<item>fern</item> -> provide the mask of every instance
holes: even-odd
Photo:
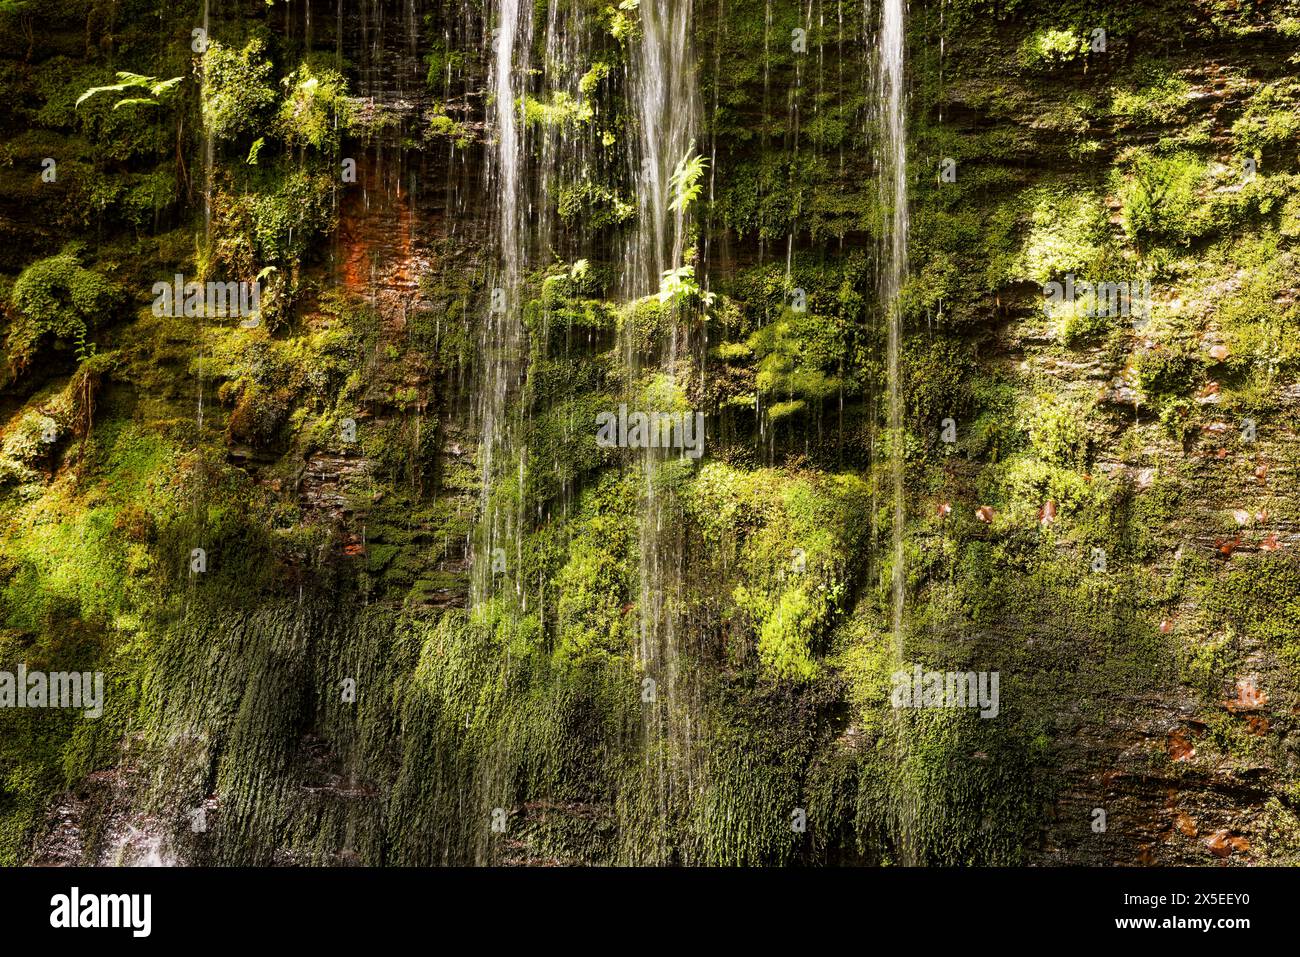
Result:
[[[702,190],[701,178],[708,167],[707,160],[702,156],[694,154],[693,148],[679,161],[671,177],[670,182],[674,195],[670,208],[674,211],[683,212],[698,198]]]
[[[179,76],[161,82],[155,78],[118,70],[116,77],[120,82],[116,84],[89,88],[76,101],[75,108],[79,108],[83,102],[101,93],[110,92],[122,93],[142,89],[148,91],[150,97],[129,97],[120,100],[114,105],[114,109],[136,105],[159,106],[161,97],[172,91],[184,78]]]
[[[88,342],[87,337],[87,328],[83,325],[77,331],[75,341],[75,353],[78,363],[83,363],[95,357],[97,350],[96,344],[92,341]]]
[[[676,303],[683,300],[697,299],[706,307],[711,306],[716,298],[715,294],[702,290],[695,278],[693,265],[684,265],[676,269],[665,271],[661,277],[658,299],[661,304]]]

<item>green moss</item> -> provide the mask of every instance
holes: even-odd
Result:
[[[1293,143],[1300,131],[1300,84],[1289,81],[1262,84],[1250,98],[1241,116],[1233,125],[1231,131],[1239,153],[1270,163],[1286,158],[1286,144]]]
[[[1028,230],[1016,261],[1012,264],[1009,279],[1025,279],[1042,284],[1070,273],[1082,276],[1096,271],[1105,254],[1107,231],[1104,207],[1097,196],[1085,190],[1054,186],[1032,188],[1022,197],[1028,220]]]
[[[215,40],[211,41],[203,57],[203,78],[202,95],[204,122],[208,130],[218,139],[229,139],[259,133],[266,129],[273,105],[279,98],[270,84],[272,65],[267,57],[267,46],[264,39],[255,36],[237,51]]]
[[[1090,436],[1088,417],[1090,411],[1087,407],[1049,396],[1040,396],[1031,405],[1028,433],[1032,449],[1044,460],[1050,463],[1081,469],[1087,464]]]
[[[526,125],[555,128],[563,126],[578,127],[589,123],[595,115],[591,104],[562,90],[553,91],[550,102],[543,102],[527,96],[523,101],[523,116]]]
[[[456,121],[444,114],[438,113],[429,117],[428,135],[432,138],[449,140],[462,149],[467,148],[472,142],[472,131],[464,124]]]
[[[831,318],[789,311],[777,321],[762,328],[751,337],[747,344],[754,355],[758,366],[756,385],[763,395],[786,400],[797,398],[818,404],[842,391],[844,383],[835,373],[844,350],[845,331]]]
[[[426,81],[430,90],[441,91],[450,82],[450,78],[460,73],[464,68],[467,58],[463,51],[452,49],[442,38],[431,38],[427,43],[427,52],[423,55],[428,68]]]
[[[279,108],[278,121],[281,134],[288,146],[306,145],[318,150],[335,150],[339,144],[341,132],[350,126],[352,108],[347,96],[347,85],[345,80],[335,69],[315,68],[304,62],[281,82],[289,92]]]
[[[626,481],[616,483],[607,478],[598,486],[586,492],[578,507],[581,517],[567,545],[567,559],[555,575],[555,589],[558,596],[556,654],[561,661],[581,661],[594,656],[630,656],[636,644],[637,617],[633,613],[638,586],[633,575],[637,541],[635,515],[630,507],[636,500]]]
[[[1172,342],[1158,348],[1139,353],[1134,368],[1138,384],[1149,401],[1158,408],[1165,408],[1172,400],[1189,395],[1198,386],[1204,371],[1205,357],[1186,342]]]
[[[51,339],[67,347],[77,340],[84,341],[91,327],[109,316],[122,304],[123,294],[113,283],[96,272],[81,265],[75,252],[65,252],[59,255],[33,263],[15,281],[11,295],[13,315],[4,347],[11,368],[20,370],[32,361],[40,347]]]
[[[1114,89],[1109,111],[1115,116],[1134,124],[1168,123],[1176,119],[1193,92],[1184,78],[1153,63],[1146,63],[1136,73],[1131,84]]]
[[[1088,41],[1075,32],[1067,29],[1042,29],[1034,33],[1023,42],[1019,51],[1019,58],[1022,65],[1029,68],[1056,68],[1082,58],[1088,50]]]
[[[1131,157],[1124,172],[1114,174],[1114,186],[1122,204],[1122,222],[1127,235],[1139,242],[1159,241],[1186,244],[1205,235],[1216,225],[1213,204],[1205,197],[1207,172],[1205,164],[1191,153],[1181,152],[1165,157],[1138,150]]]
[[[1202,605],[1218,626],[1231,629],[1238,637],[1247,635],[1274,649],[1294,655],[1300,626],[1300,564],[1289,556],[1261,554],[1235,559],[1226,574],[1216,576],[1205,584],[1200,597]]]
[[[734,580],[730,594],[735,622],[754,636],[755,646],[765,670],[778,677],[808,679],[818,672],[814,657],[834,621],[842,615],[852,579],[847,557],[866,531],[864,524],[869,487],[857,477],[845,475],[822,478],[787,475],[770,471],[745,473],[715,462],[705,465],[684,491],[684,512],[696,524],[716,563],[732,570],[716,584]]]

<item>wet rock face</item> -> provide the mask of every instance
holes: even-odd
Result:
[[[316,0],[255,11],[275,33],[280,74],[308,50],[342,63],[357,127],[325,155],[268,144],[254,170],[247,139],[217,150],[218,186],[289,222],[275,178],[311,167],[328,174],[333,230],[277,267],[299,285],[291,316],[253,336],[126,314],[93,331],[103,378],[71,378],[90,346],[53,337],[22,379],[0,378],[0,662],[129,648],[112,723],[33,755],[5,734],[2,759],[42,785],[15,797],[16,856],[43,864],[1121,864],[1287,864],[1298,860],[1297,510],[1296,209],[1294,42],[1253,13],[1197,3],[1195,17],[1116,3],[1111,57],[1051,52],[1077,24],[955,1],[910,4],[907,36],[910,269],[900,293],[901,420],[892,431],[879,269],[892,218],[881,209],[874,23],[822,24],[805,59],[785,39],[807,14],[793,1],[694,5],[701,112],[696,148],[708,161],[683,240],[699,291],[623,296],[624,252],[646,213],[635,194],[634,16],[614,5],[540,4],[531,69],[515,88],[529,133],[516,342],[493,341],[490,298],[501,255],[483,10],[476,3]],[[66,238],[95,239],[83,259],[130,290],[192,266],[201,161],[191,110],[149,163],[167,175],[183,160],[185,181],[142,220],[74,218],[63,192],[34,193],[31,173],[55,130],[88,163],[101,144],[68,116],[7,148],[0,166],[0,292]],[[693,465],[596,447],[587,426],[630,396],[701,408],[708,424],[706,457]],[[940,671],[999,671],[1003,706],[994,720],[952,709],[891,707],[890,675],[912,661]],[[1044,309],[1045,284],[1067,277],[1151,281],[1151,321]],[[81,19],[61,23],[29,67],[9,36],[7,94],[36,96],[48,53],[98,64]],[[892,621],[892,433],[903,433],[903,634]],[[484,479],[485,367],[497,361],[507,444]],[[94,167],[123,216],[139,183],[116,158]],[[46,414],[65,429],[52,449],[21,444]],[[198,540],[211,558],[206,578],[183,571]],[[1235,174],[1247,156],[1262,159],[1250,184]],[[556,97],[547,71],[572,79]],[[183,48],[166,65],[193,69]]]
[[[216,823],[219,802],[212,796],[190,808],[175,807],[172,793],[150,813],[149,784],[142,767],[126,759],[110,770],[98,771],[86,776],[51,804],[41,824],[34,830],[29,861],[32,866],[166,867],[184,865],[194,852],[192,839]]]
[[[317,452],[306,462],[300,480],[298,493],[300,506],[307,521],[344,524],[353,512],[356,499],[370,470],[369,464],[363,459]]]
[[[1059,795],[1043,809],[1041,842],[1030,855],[1046,863],[1241,864],[1294,857],[1293,757],[1295,674],[1273,624],[1291,616],[1289,600],[1258,584],[1257,574],[1291,580],[1287,541],[1295,544],[1294,476],[1284,473],[1295,452],[1293,372],[1270,380],[1266,434],[1245,426],[1257,418],[1231,391],[1233,351],[1225,325],[1244,292],[1238,265],[1215,252],[1213,243],[1192,243],[1179,266],[1154,280],[1154,324],[1063,346],[1059,322],[1045,324],[1027,300],[1009,322],[991,325],[980,354],[1016,374],[1017,387],[1077,398],[1090,406],[1087,474],[1091,482],[1120,482],[1129,492],[1121,522],[1084,541],[1055,540],[1085,566],[1092,548],[1109,549],[1113,569],[1142,582],[1113,606],[1115,638],[1099,643],[1098,623],[1074,608],[1059,620],[1070,636],[1053,638],[1045,626],[1006,616],[992,628],[1007,649],[1023,642],[1037,651],[1021,667],[1045,677],[1061,643],[1080,655],[1117,665],[1136,645],[1150,643],[1140,680],[1128,681],[1117,668],[1099,683],[1081,668],[1038,708],[1050,716]],[[985,83],[1006,74],[993,60],[979,67],[957,43],[945,114],[973,135],[981,124],[1020,135],[1037,167],[1030,187],[1061,178],[1097,192],[1099,205],[1109,210],[1103,242],[1139,259],[1145,253],[1125,235],[1124,184],[1138,177],[1124,159],[1162,137],[1204,157],[1223,178],[1200,184],[1200,200],[1240,191],[1241,120],[1254,93],[1280,76],[1274,40],[1262,33],[1255,42],[1204,37],[1195,52],[1171,57],[1162,68],[1180,93],[1164,117],[1124,115],[1120,98],[1108,123],[1090,122],[1088,134],[1119,178],[1096,184],[1059,136],[1069,94],[1052,79],[1031,92],[1014,83],[992,102]],[[1150,370],[1174,364],[1179,353],[1192,356],[1175,389],[1189,427],[1170,428],[1171,398]],[[1044,529],[1071,520],[1053,501],[1048,524],[1044,489],[1033,506]],[[1100,80],[1070,75],[1071,90],[1092,98]],[[1284,311],[1294,297],[1285,280],[1268,298]],[[1114,89],[1133,89],[1123,68],[1103,80]],[[1122,42],[1139,49],[1148,40],[1140,27]],[[1199,148],[1184,138],[1192,128],[1206,139]],[[1295,168],[1289,160],[1277,172],[1289,182]],[[1048,588],[1039,611],[1059,599]],[[1245,229],[1270,230],[1267,218]],[[1233,226],[1217,238],[1233,244]]]

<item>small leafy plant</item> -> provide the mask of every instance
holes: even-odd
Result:
[[[161,81],[154,77],[119,70],[116,74],[119,83],[87,89],[77,100],[75,106],[80,107],[83,102],[101,93],[115,92],[122,93],[134,90],[147,90],[148,96],[127,97],[119,100],[113,105],[115,110],[127,106],[160,106],[163,97],[172,92],[184,78],[180,76]]]

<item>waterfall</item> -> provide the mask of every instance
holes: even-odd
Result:
[[[637,189],[638,222],[625,257],[624,291],[633,299],[655,292],[664,273],[691,264],[689,211],[674,201],[672,178],[676,167],[695,151],[699,120],[698,93],[691,37],[692,0],[663,0],[640,5],[642,36],[631,65],[630,88],[637,134],[630,144],[629,174]],[[645,449],[642,456],[639,575],[639,661],[657,687],[656,696],[643,709],[647,768],[653,776],[661,827],[660,859],[667,859],[671,810],[684,773],[687,792],[692,781],[693,713],[680,659],[679,598],[682,589],[683,557],[681,531],[671,513],[672,501],[659,487],[658,474],[665,457],[661,450]],[[690,318],[673,307],[651,366],[645,370],[631,335],[624,346],[631,402],[676,394],[683,332]]]
[[[495,220],[498,259],[496,270],[489,276],[487,312],[480,342],[484,366],[479,398],[481,493],[481,511],[472,585],[473,602],[481,602],[492,592],[496,556],[508,552],[511,541],[519,548],[520,519],[517,509],[494,502],[493,491],[502,464],[513,452],[524,453],[510,438],[512,431],[506,421],[510,400],[520,373],[524,337],[520,311],[528,247],[525,240],[528,204],[525,177],[526,132],[519,101],[526,91],[532,40],[533,6],[523,0],[500,0],[492,15],[488,87],[491,98],[487,123],[495,141],[488,158],[486,187],[496,197]],[[521,457],[517,470],[522,484],[525,464]]]
[[[879,289],[881,308],[887,324],[888,444],[892,509],[891,532],[891,627],[895,660],[901,663],[904,657],[903,628],[906,574],[903,536],[905,520],[903,422],[900,365],[902,320],[900,294],[908,273],[908,228],[905,74],[905,0],[883,0],[877,47],[877,89],[879,109],[879,129],[877,143],[878,179],[882,213],[881,257]],[[898,815],[898,850],[902,863],[911,867],[919,863],[915,833],[921,798],[915,787],[903,790]],[[894,761],[900,765],[905,761],[907,728],[899,721],[900,711],[894,710]]]
[[[685,212],[672,209],[671,180],[673,170],[695,145],[698,123],[697,91],[691,40],[691,0],[660,0],[640,5],[643,36],[635,57],[631,86],[638,129],[630,157],[633,180],[637,185],[638,224],[627,258],[626,289],[633,298],[655,291],[662,273],[681,266],[686,247],[687,225]]]
[[[501,0],[497,12],[498,26],[493,29],[493,54],[490,67],[489,84],[493,99],[489,125],[496,133],[496,146],[489,175],[495,179],[502,280],[507,291],[516,290],[521,276],[523,254],[521,237],[525,225],[520,221],[522,202],[523,135],[520,110],[516,101],[522,94],[529,66],[532,26],[531,6],[518,0]]]
[[[523,582],[514,575],[522,558],[522,535],[527,518],[522,509],[529,466],[527,443],[521,440],[527,412],[517,404],[526,375],[528,339],[521,319],[531,277],[563,254],[576,260],[589,255],[581,225],[568,234],[554,219],[555,198],[565,186],[587,182],[595,165],[593,135],[581,125],[543,121],[526,122],[525,100],[541,104],[584,101],[581,79],[594,58],[596,37],[582,4],[573,0],[548,4],[543,20],[535,5],[521,0],[500,0],[489,14],[492,47],[489,59],[487,124],[490,137],[485,186],[492,198],[496,262],[487,279],[488,303],[479,341],[483,365],[479,394],[481,501],[473,590],[476,604],[493,592],[492,556],[506,554],[505,580],[512,581],[521,604],[529,599]],[[501,482],[517,482],[516,493],[506,494]],[[537,347],[547,348],[544,335]]]
[[[582,125],[548,118],[545,111],[552,103],[581,103],[588,95],[580,82],[596,56],[598,31],[581,0],[556,0],[542,8],[526,0],[499,0],[487,10],[491,44],[488,60],[488,149],[485,185],[491,198],[495,261],[488,273],[486,314],[480,329],[481,377],[479,391],[480,452],[480,506],[474,545],[471,599],[474,606],[499,598],[519,618],[535,607],[545,621],[545,584],[523,579],[524,540],[532,522],[541,521],[550,501],[532,501],[528,483],[555,463],[530,459],[528,431],[531,404],[525,388],[533,353],[543,360],[549,350],[544,309],[536,336],[524,324],[524,304],[535,298],[537,273],[557,265],[557,259],[576,260],[589,255],[584,228],[558,222],[554,208],[561,189],[589,180],[595,160],[594,134]],[[511,801],[507,741],[492,741],[478,773],[479,800],[489,808]],[[500,668],[503,685],[513,679],[508,648]],[[478,863],[494,862],[492,846],[479,844]]]
[[[903,478],[902,411],[900,364],[901,318],[899,296],[907,274],[909,216],[907,202],[907,164],[904,85],[905,0],[883,0],[878,41],[878,89],[881,112],[878,153],[879,185],[884,216],[880,295],[887,322],[887,355],[890,474],[892,489],[892,628],[896,649],[901,653],[905,582],[903,531],[905,516]]]

